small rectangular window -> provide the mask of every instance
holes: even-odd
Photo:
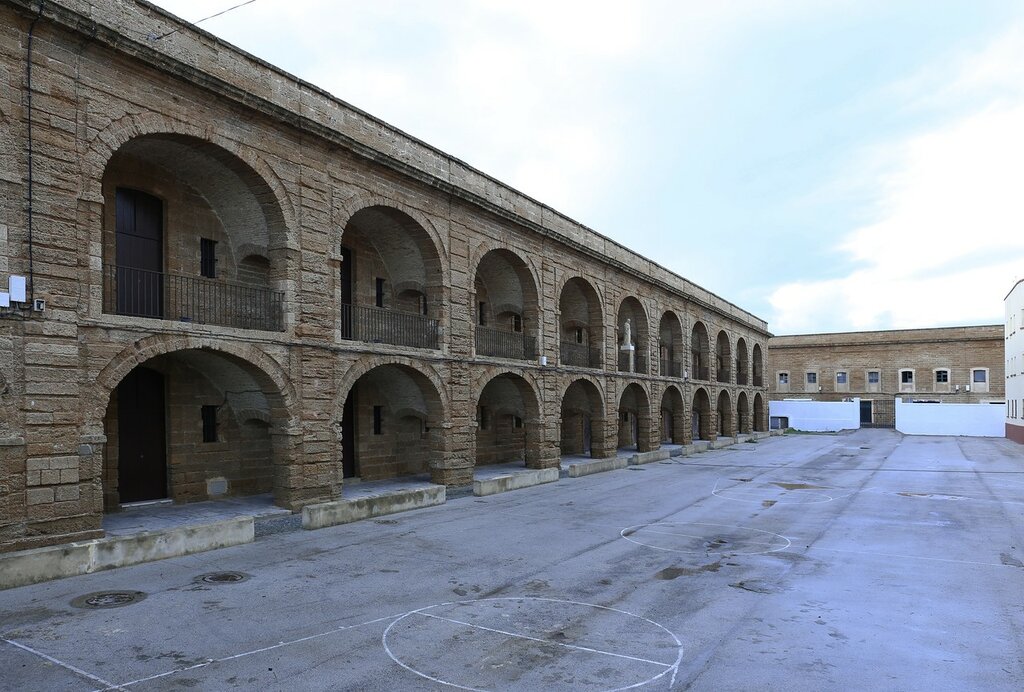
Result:
[[[513,429],[523,429],[523,420],[521,417],[513,415]]]
[[[880,380],[880,375],[879,371],[868,371],[868,384],[878,384]]]
[[[948,378],[949,374],[948,370],[937,370],[935,374],[935,379],[936,383],[948,383]]]
[[[202,434],[202,439],[204,443],[212,443],[218,441],[217,428],[217,406],[213,405],[203,405],[201,408]]]
[[[484,406],[480,406],[478,409],[478,420],[479,426],[481,430],[485,430],[489,429],[489,412],[488,408]]]
[[[584,330],[580,327],[576,327],[574,332],[575,340],[576,344],[582,344],[584,341]]]
[[[428,305],[427,298],[425,294],[420,294],[420,312],[423,316],[428,314]]]
[[[789,373],[779,373],[779,384],[784,385],[789,383]]]
[[[522,332],[522,320],[521,316],[517,314],[512,314],[510,325],[513,332]]]
[[[817,384],[817,372],[806,372],[806,382],[809,384]]]
[[[848,380],[847,372],[843,371],[838,371],[836,374],[836,380],[837,384],[847,384]]]
[[[973,382],[978,383],[983,383],[987,382],[987,371],[982,369],[973,370],[972,375]]]
[[[202,277],[211,278],[216,278],[216,241],[206,238],[200,238],[200,273]]]
[[[382,435],[383,410],[383,406],[377,405],[373,407],[373,435]]]
[[[486,326],[486,302],[479,302],[478,307],[478,326]]]
[[[375,303],[378,308],[384,308],[385,279],[378,277],[375,281]]]
[[[914,373],[910,370],[905,370],[900,372],[901,379],[901,383],[906,384],[910,384],[914,381],[913,377]]]

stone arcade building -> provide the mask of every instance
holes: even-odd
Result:
[[[614,455],[621,446],[651,451],[663,441],[681,443],[767,429],[764,363],[768,335],[764,321],[425,144],[149,5],[137,0],[0,0],[0,291],[11,274],[28,277],[28,301],[0,311],[0,552],[100,536],[102,515],[127,502],[167,497],[183,503],[228,495],[272,493],[275,503],[291,510],[341,497],[345,477],[371,480],[426,473],[437,484],[467,485],[478,465],[518,461],[533,469],[558,467],[562,454]]]

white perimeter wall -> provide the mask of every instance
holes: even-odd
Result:
[[[947,404],[903,403],[899,397],[895,401],[895,421],[896,429],[904,434],[997,437],[1005,437],[1005,404]]]
[[[827,432],[848,429],[856,429],[860,428],[859,407],[860,400],[856,398],[848,402],[832,402],[789,400],[769,401],[769,417],[788,417],[790,427],[798,430],[816,432]]]

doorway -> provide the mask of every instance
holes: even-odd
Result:
[[[164,499],[168,496],[166,453],[166,435],[164,384],[164,376],[160,372],[140,366],[131,371],[117,387],[118,407],[118,490],[121,503],[137,502]]]

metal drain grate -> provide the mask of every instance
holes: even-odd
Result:
[[[102,609],[122,607],[141,601],[147,596],[144,592],[136,591],[102,591],[83,595],[71,600],[72,607],[91,609]]]
[[[232,571],[223,571],[204,574],[197,577],[196,581],[211,584],[219,584],[236,583],[244,581],[248,579],[249,575],[240,572]]]

